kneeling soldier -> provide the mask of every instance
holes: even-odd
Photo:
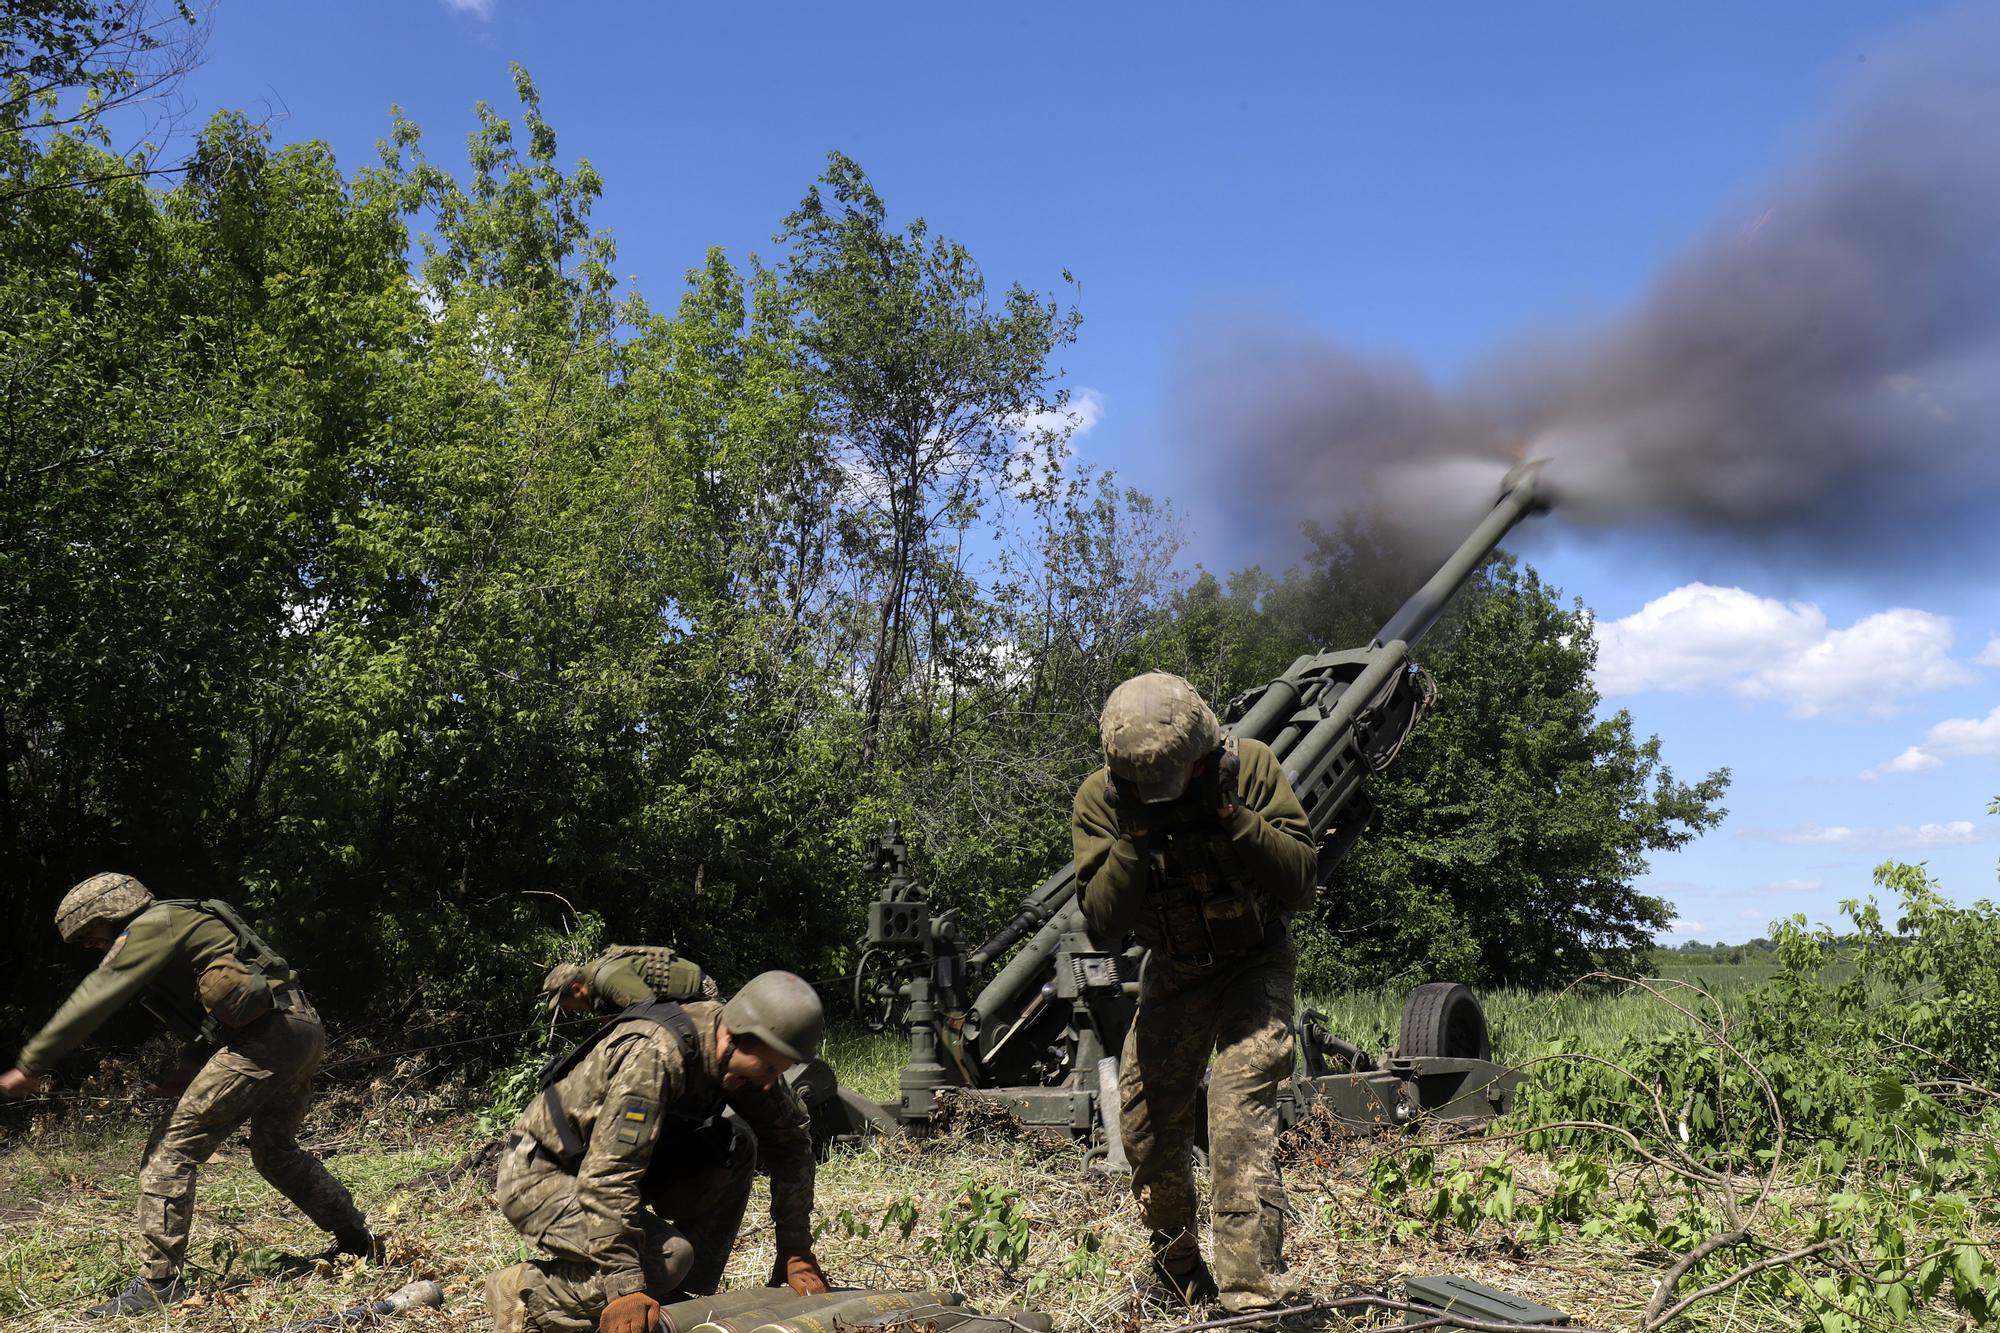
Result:
[[[818,997],[807,981],[775,970],[757,976],[726,1003],[660,1001],[627,1010],[551,1069],[537,1098],[516,1122],[503,1154],[495,1193],[509,1222],[552,1256],[493,1273],[485,1282],[489,1308],[501,1333],[651,1332],[660,1304],[716,1290],[741,1223],[756,1167],[768,1172],[778,1255],[770,1281],[809,1295],[829,1288],[809,1245],[815,1167],[806,1112],[781,1076],[790,1065],[816,1053],[825,1023]]]
[[[325,1047],[325,1030],[291,969],[221,900],[156,900],[138,880],[123,874],[99,874],[73,887],[58,907],[55,921],[65,941],[104,951],[104,958],[0,1078],[0,1094],[19,1098],[45,1089],[43,1074],[134,997],[196,1047],[182,1071],[199,1061],[173,1108],[155,1130],[141,1164],[138,1219],[146,1260],[139,1275],[116,1297],[85,1312],[88,1318],[141,1313],[179,1302],[185,1295],[179,1276],[187,1248],[198,1167],[247,1119],[252,1160],[259,1173],[336,1241],[330,1254],[372,1255],[378,1248],[349,1192],[297,1139]]]
[[[687,1000],[720,1000],[718,984],[699,964],[665,946],[624,945],[612,947],[587,964],[559,964],[547,974],[541,987],[551,1009],[574,1015],[588,1010],[609,1016],[633,1005],[658,999]]]

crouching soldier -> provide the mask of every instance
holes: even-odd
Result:
[[[815,1167],[806,1112],[781,1076],[792,1063],[814,1056],[825,1024],[819,999],[807,981],[775,970],[755,977],[726,1003],[660,1001],[633,1009],[601,1029],[545,1075],[543,1092],[518,1119],[503,1151],[495,1193],[509,1222],[550,1256],[493,1273],[486,1281],[486,1299],[500,1333],[584,1333],[651,1333],[661,1303],[716,1291],[742,1220],[755,1169],[768,1172],[777,1255],[770,1281],[807,1295],[829,1289],[809,1244]]]
[[[57,907],[56,924],[65,941],[104,951],[104,958],[0,1078],[0,1093],[17,1098],[45,1090],[44,1073],[135,997],[194,1047],[181,1072],[190,1075],[174,1106],[153,1133],[140,1168],[138,1222],[145,1259],[139,1275],[114,1298],[85,1312],[88,1318],[144,1313],[178,1302],[186,1295],[179,1277],[188,1243],[198,1167],[248,1120],[252,1161],[261,1175],[335,1240],[329,1254],[374,1255],[378,1248],[349,1192],[297,1139],[325,1047],[325,1030],[290,966],[263,942],[228,904],[217,900],[156,900],[138,880],[123,874],[98,874],[72,888]]]
[[[718,984],[699,964],[665,946],[614,946],[587,964],[559,964],[546,975],[541,988],[550,1008],[569,1015],[590,1011],[609,1016],[633,1005],[661,999],[683,1000],[720,1000]]]

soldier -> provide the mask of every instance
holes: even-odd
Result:
[[[560,964],[550,970],[542,984],[542,993],[548,997],[550,1008],[570,1015],[590,1010],[606,1016],[638,1003],[659,999],[690,1000],[720,1000],[718,984],[700,965],[665,946],[620,946],[613,946],[588,964]]]
[[[191,1076],[150,1140],[140,1168],[138,1222],[146,1259],[139,1274],[117,1296],[85,1312],[87,1318],[137,1314],[175,1304],[187,1294],[179,1277],[187,1249],[198,1167],[245,1121],[249,1121],[251,1158],[258,1172],[335,1240],[330,1253],[379,1258],[379,1247],[347,1189],[297,1139],[326,1043],[323,1026],[292,971],[224,901],[156,900],[131,875],[96,874],[72,888],[57,908],[56,924],[65,941],[104,951],[104,958],[0,1078],[0,1094],[18,1098],[45,1090],[44,1073],[134,997],[196,1047],[181,1069]]]
[[[1314,895],[1316,850],[1307,818],[1274,754],[1258,741],[1225,741],[1213,712],[1186,680],[1155,671],[1129,679],[1112,691],[1099,720],[1105,766],[1084,781],[1073,800],[1073,844],[1085,915],[1097,939],[1114,942],[1130,931],[1151,952],[1120,1064],[1121,1130],[1133,1168],[1132,1189],[1152,1235],[1154,1271],[1168,1295],[1189,1306],[1217,1298],[1233,1314],[1269,1309],[1298,1294],[1281,1258],[1286,1202],[1275,1159],[1278,1089],[1293,1067],[1296,956],[1287,922]],[[1201,1259],[1191,1165],[1195,1100],[1213,1049],[1208,1088],[1214,1276]]]
[[[806,1111],[781,1076],[793,1063],[814,1056],[825,1025],[820,1002],[809,982],[778,970],[755,977],[726,1003],[658,1001],[606,1025],[553,1068],[506,1140],[495,1191],[508,1221],[551,1256],[496,1272],[485,1281],[488,1305],[500,1333],[652,1332],[660,1304],[716,1290],[741,1223],[756,1167],[768,1172],[777,1254],[770,1281],[809,1295],[829,1288],[809,1243],[815,1167]]]

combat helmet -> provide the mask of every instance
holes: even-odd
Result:
[[[1221,731],[1216,716],[1192,685],[1180,676],[1164,672],[1149,672],[1126,680],[1112,691],[1101,712],[1099,726],[1105,762],[1112,774],[1135,787],[1141,800],[1149,803],[1176,800],[1185,790],[1190,765],[1221,744]]]
[[[129,875],[118,873],[100,873],[84,880],[69,890],[57,907],[55,922],[64,942],[73,944],[81,933],[95,923],[120,924],[152,905],[155,898],[140,881]]]
[[[721,1019],[734,1036],[749,1036],[796,1062],[814,1057],[821,1043],[825,1024],[821,1000],[809,982],[791,972],[765,971],[747,982],[722,1008]]]
[[[549,1009],[554,1010],[560,1006],[564,992],[571,984],[585,980],[585,972],[581,966],[571,963],[558,963],[546,974],[541,987],[541,994],[547,997]]]

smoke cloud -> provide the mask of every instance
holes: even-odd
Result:
[[[1195,368],[1192,417],[1227,459],[1216,481],[1236,520],[1262,527],[1360,506],[1415,535],[1458,534],[1465,517],[1490,503],[1506,466],[1539,456],[1565,522],[1692,532],[1782,559],[1851,566],[1909,564],[1976,537],[1988,552],[2000,491],[2000,157],[1990,138],[2000,119],[2000,24],[1982,15],[1961,18],[1873,61],[1873,73],[1828,122],[1808,156],[1662,271],[1634,308],[1598,328],[1516,340],[1447,390],[1414,366],[1362,355],[1298,333],[1267,332]]]

